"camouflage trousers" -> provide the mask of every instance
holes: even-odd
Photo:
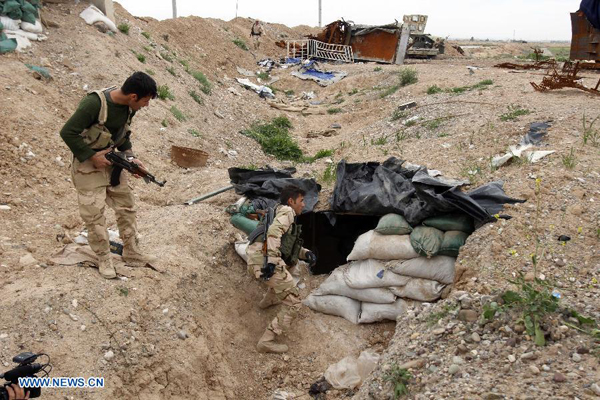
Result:
[[[137,244],[137,235],[136,214],[133,194],[128,183],[128,176],[126,171],[121,171],[120,182],[118,186],[110,186],[110,175],[113,168],[96,169],[90,159],[83,162],[74,159],[71,169],[71,175],[78,197],[79,212],[87,228],[89,245],[99,258],[109,257],[110,248],[109,239],[104,213],[106,204],[115,211],[119,231],[121,238],[126,245],[133,241]]]
[[[294,283],[293,277],[287,269],[285,265],[277,265],[274,274],[269,280],[264,282],[268,289],[281,303],[280,308],[276,316],[270,323],[267,328],[277,335],[281,335],[289,330],[291,323],[298,313],[301,306],[301,302],[298,289]],[[257,242],[250,245],[247,250],[248,260],[248,272],[257,279],[261,279],[260,277],[264,259],[262,252],[262,242]]]

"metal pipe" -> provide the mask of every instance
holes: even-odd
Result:
[[[322,27],[322,0],[319,0],[318,3],[318,7],[319,17],[318,19],[319,23],[319,27]]]
[[[226,191],[233,189],[234,187],[235,186],[231,185],[216,190],[207,194],[201,196],[190,200],[189,200],[183,204],[187,205],[191,205],[195,204],[204,200],[215,196]]]
[[[172,0],[173,16],[174,19],[177,18],[177,10],[176,1],[178,0]]]

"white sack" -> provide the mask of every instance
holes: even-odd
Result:
[[[85,20],[88,25],[92,25],[97,22],[102,22],[112,31],[116,33],[117,29],[116,25],[108,18],[103,14],[101,10],[100,10],[94,6],[90,6],[82,11],[79,16]]]
[[[236,253],[247,263],[248,257],[246,253],[249,243],[248,241],[243,241],[239,242],[235,242],[235,245],[234,243]]]
[[[382,235],[372,230],[359,236],[352,251],[347,258],[348,261],[372,259],[385,260],[411,259],[419,256],[415,251],[410,242],[410,235]]]
[[[344,271],[345,267],[339,267],[333,271],[329,277],[321,284],[317,290],[313,292],[316,295],[338,295],[348,297],[356,300],[383,304],[395,302],[395,295],[385,288],[377,288],[355,289],[348,286],[344,278]]]
[[[391,270],[386,270],[383,263],[368,259],[370,260],[355,261],[348,264],[344,269],[344,278],[347,285],[351,288],[358,289],[375,288],[379,288],[395,286],[404,286],[411,278],[395,274]]]
[[[5,30],[14,31],[19,30],[21,22],[21,20],[14,20],[6,16],[0,16],[0,24],[1,22]]]
[[[400,275],[437,281],[446,284],[451,284],[454,282],[456,258],[445,256],[436,256],[431,258],[420,257],[409,260],[396,260],[385,263],[385,267]]]
[[[405,313],[408,307],[408,303],[402,299],[398,299],[395,303],[389,304],[376,304],[363,302],[359,323],[371,323],[386,320],[396,321],[397,317]]]
[[[417,278],[410,278],[409,282],[405,285],[400,287],[391,287],[390,291],[398,297],[427,302],[435,301],[440,298],[445,285],[435,281]]]
[[[36,19],[35,25],[24,21],[20,24],[21,29],[28,32],[37,33],[42,33],[43,31],[43,27],[40,20]]]
[[[25,49],[29,48],[32,45],[29,39],[25,36],[19,33],[25,31],[18,31],[4,31],[5,35],[6,33],[7,38],[16,39],[17,41],[17,46],[16,51],[21,52]],[[36,34],[31,34],[34,35]]]
[[[380,356],[371,350],[364,350],[357,359],[352,356],[346,357],[337,363],[329,366],[324,375],[326,380],[336,389],[353,389],[359,386],[375,368],[379,360]]]
[[[310,294],[302,303],[315,311],[342,317],[351,322],[357,325],[360,312],[361,304],[360,302],[343,296],[331,295],[325,295],[321,296]]]

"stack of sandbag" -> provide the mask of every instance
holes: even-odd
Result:
[[[43,33],[43,27],[39,16],[40,0],[0,0],[0,23],[3,27],[4,31],[0,36],[0,53],[4,53],[12,51],[21,51],[31,46],[30,40],[40,41],[48,39]]]
[[[361,235],[356,241],[353,249],[347,259],[349,263],[337,268],[304,302],[307,306],[316,311],[341,316],[354,323],[369,323],[384,320],[395,320],[401,314],[405,312],[411,301],[429,302],[438,300],[446,286],[452,284],[454,280],[456,257],[468,234],[456,228],[472,231],[473,223],[461,217],[451,216],[432,218],[425,220],[429,225],[412,228],[401,215],[389,214],[381,218],[376,228]]]

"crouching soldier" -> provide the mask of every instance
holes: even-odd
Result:
[[[259,304],[260,308],[265,309],[273,305],[281,304],[280,309],[276,316],[267,327],[257,345],[257,351],[267,353],[282,353],[288,350],[287,345],[275,343],[275,338],[289,330],[291,322],[298,312],[301,304],[298,290],[288,269],[297,264],[299,259],[305,259],[312,267],[316,262],[316,257],[314,253],[302,247],[301,226],[295,223],[296,216],[300,214],[305,206],[304,201],[305,192],[297,186],[290,185],[281,190],[280,203],[274,210],[270,210],[256,230],[249,235],[250,243],[247,250],[249,273],[265,282],[267,288],[267,292]],[[264,234],[266,229],[266,241]]]

